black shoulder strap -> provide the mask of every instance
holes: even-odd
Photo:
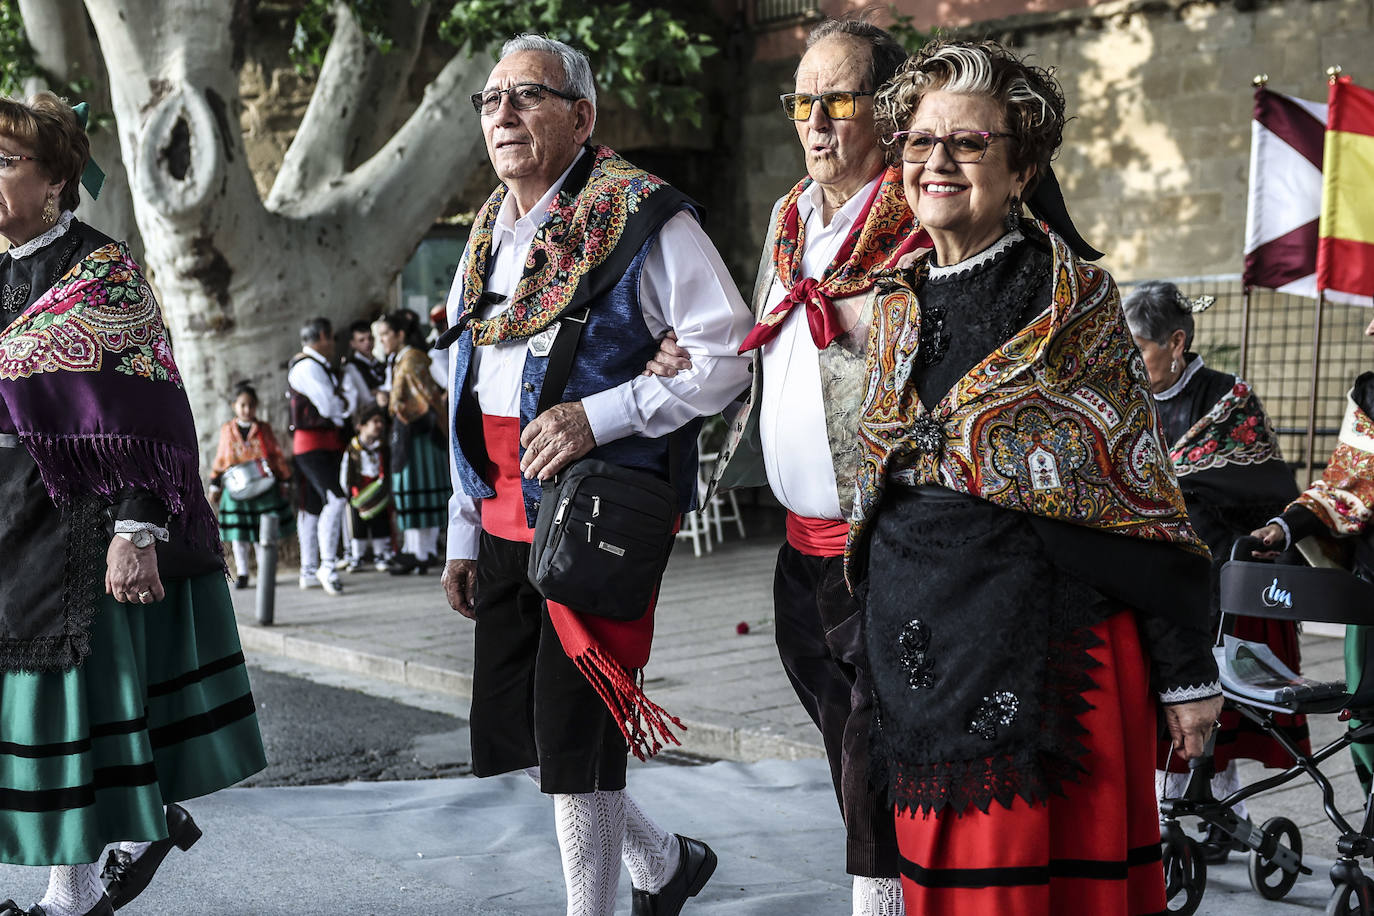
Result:
[[[565,311],[559,320],[559,326],[549,352],[543,383],[535,415],[539,416],[562,400],[571,373],[574,357],[588,318],[588,306]],[[676,491],[680,475],[679,466],[681,462],[682,430],[678,429],[668,435],[668,461],[669,483]]]

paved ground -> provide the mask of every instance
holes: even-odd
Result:
[[[653,700],[682,718],[689,727],[683,738],[685,750],[708,757],[741,760],[810,756],[821,752],[817,732],[797,702],[777,659],[772,626],[771,572],[780,536],[725,541],[712,555],[695,558],[688,544],[681,544],[673,555],[659,598],[653,656],[646,670],[645,689]],[[471,623],[447,607],[437,575],[395,577],[373,571],[345,576],[345,594],[332,598],[319,589],[300,591],[293,569],[280,574],[273,627],[256,626],[254,590],[234,592],[244,648],[292,657],[422,689],[455,695],[456,709],[465,715],[473,647]],[[741,622],[749,624],[748,635],[735,632]]]
[[[771,569],[779,538],[776,533],[721,545],[711,557],[695,558],[684,544],[672,558],[660,598],[654,654],[645,673],[650,696],[690,724],[683,749],[702,756],[737,762],[799,759],[800,770],[777,770],[765,762],[766,781],[795,777],[802,799],[788,812],[806,811],[803,825],[788,817],[749,840],[782,843],[781,831],[802,828],[832,844],[838,836],[833,801],[818,767],[821,750],[816,732],[798,706],[776,658],[771,624]],[[366,572],[348,577],[346,594],[334,599],[317,590],[298,591],[294,576],[281,576],[275,626],[261,628],[253,621],[253,591],[235,593],[245,648],[322,665],[404,691],[426,691],[460,715],[465,713],[472,650],[471,625],[446,607],[436,575],[399,578]],[[1300,825],[1313,875],[1302,880],[1285,903],[1267,903],[1250,890],[1243,856],[1212,872],[1200,913],[1219,915],[1323,908],[1331,888],[1325,873],[1334,855],[1335,830],[1322,815],[1319,793],[1305,776],[1252,802],[1255,822],[1282,814]],[[824,882],[805,894],[785,881],[776,886],[791,903],[778,909],[752,909],[733,891],[699,912],[761,912],[828,913],[844,911],[843,874],[813,862],[808,873]],[[1305,674],[1337,680],[1342,674],[1340,640],[1308,635],[1303,640]],[[1338,806],[1351,817],[1363,804],[1348,755],[1343,753],[1324,766],[1336,780]],[[559,899],[556,885],[541,898],[522,883],[515,909],[535,913]],[[1313,723],[1314,740],[1319,743],[1335,738],[1342,726],[1330,717]],[[777,849],[750,852],[766,870],[793,866],[779,861]],[[1265,771],[1254,765],[1242,768],[1242,781],[1252,781]],[[687,812],[704,802],[704,789],[684,800]],[[281,797],[286,818],[303,796]],[[740,622],[749,624],[748,635],[735,632]],[[478,790],[455,787],[457,795]],[[518,869],[501,878],[515,881]]]

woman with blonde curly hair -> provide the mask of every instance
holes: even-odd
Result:
[[[926,45],[878,94],[879,131],[903,169],[904,195],[933,246],[905,256],[883,278],[867,354],[869,386],[859,418],[861,464],[847,559],[849,577],[865,596],[867,645],[875,692],[874,758],[895,803],[905,903],[909,913],[1126,914],[1165,908],[1153,774],[1157,699],[1181,755],[1197,756],[1222,704],[1207,624],[1207,550],[1190,527],[1150,400],[1149,379],[1122,316],[1116,286],[1072,227],[1050,168],[1065,123],[1063,94],[1050,72],[1028,65],[998,44],[939,40]],[[1041,219],[1024,219],[1023,202]]]

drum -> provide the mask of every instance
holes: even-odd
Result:
[[[268,492],[276,485],[276,480],[265,459],[255,459],[234,466],[225,471],[222,477],[222,482],[225,490],[234,499],[240,501],[251,500]]]

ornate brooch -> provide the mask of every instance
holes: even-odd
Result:
[[[919,416],[913,421],[911,431],[910,440],[914,448],[922,454],[927,455],[938,456],[942,450],[945,442],[945,436],[943,424],[927,412]]]

